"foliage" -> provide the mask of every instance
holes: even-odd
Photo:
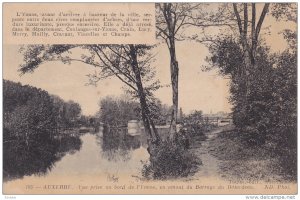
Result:
[[[272,3],[273,7],[271,11],[272,16],[274,16],[277,20],[292,21],[296,23],[297,23],[297,4],[295,3]]]
[[[80,62],[95,67],[96,71],[94,74],[89,74],[89,84],[95,85],[99,81],[114,76],[116,77],[125,84],[127,92],[131,94],[135,97],[139,96],[137,85],[136,85],[139,81],[135,75],[132,65],[132,60],[129,48],[134,47],[137,58],[137,63],[140,76],[144,85],[145,95],[152,95],[152,92],[156,90],[160,87],[159,80],[155,80],[155,72],[154,67],[150,65],[154,60],[154,56],[150,53],[153,46],[145,45],[98,45],[94,44],[92,45],[29,45],[23,46],[20,50],[24,58],[24,63],[20,67],[19,71],[23,74],[32,72],[43,63],[48,61],[62,61],[63,63],[70,64],[73,62]],[[72,50],[76,49],[81,50],[81,57],[76,57],[72,56]]]
[[[88,74],[89,80],[89,84],[95,85],[100,81],[107,78],[114,77],[118,78],[124,84],[126,92],[131,95],[131,97],[139,99],[142,117],[147,134],[151,137],[157,136],[155,126],[151,117],[147,100],[153,97],[153,92],[160,88],[160,84],[159,80],[155,79],[155,72],[154,68],[151,64],[154,60],[154,55],[152,55],[151,50],[153,46],[139,44],[137,45],[130,44],[126,45],[104,45],[93,44],[89,45],[29,45],[23,46],[20,50],[24,57],[24,63],[20,65],[20,70],[21,74],[32,72],[44,62],[53,61],[61,61],[64,63],[70,64],[73,62],[79,62],[95,67],[95,74]],[[81,56],[76,56],[72,55],[72,52],[76,50],[81,50]],[[154,135],[151,130],[150,125],[154,131]]]
[[[162,39],[165,43],[168,49],[170,58],[170,70],[172,89],[172,110],[171,117],[170,136],[174,138],[175,133],[177,132],[176,127],[178,120],[178,100],[179,90],[178,86],[179,78],[179,63],[177,59],[176,50],[176,42],[181,41],[187,39],[196,41],[200,42],[204,42],[211,41],[211,38],[206,38],[202,41],[202,36],[206,36],[205,31],[207,29],[210,27],[225,27],[230,26],[230,20],[223,16],[224,8],[218,9],[216,13],[207,11],[210,4],[204,3],[165,3],[156,3],[156,33],[157,37]],[[198,37],[200,33],[201,37]],[[196,34],[194,34],[196,29]]]
[[[248,18],[243,23],[239,17],[238,11],[244,11],[244,16],[248,15],[247,8],[247,4],[243,4],[243,8],[234,3],[235,14],[240,32],[239,39],[234,36],[216,40],[209,48],[211,55],[207,60],[210,64],[210,67],[215,67],[219,69],[221,74],[231,79],[230,91],[231,95],[230,99],[233,105],[233,119],[235,124],[243,139],[244,144],[252,146],[258,145],[263,149],[265,148],[271,151],[273,156],[278,160],[283,176],[289,179],[296,179],[296,166],[297,155],[296,141],[297,135],[297,32],[288,29],[283,31],[282,33],[288,44],[288,48],[281,53],[271,54],[269,48],[265,46],[262,42],[258,40],[258,35],[265,16],[268,11],[269,4],[265,4],[259,22],[255,28],[252,23],[251,35],[247,37]],[[297,21],[296,12],[296,4],[282,4],[270,4],[270,13],[277,20],[283,20],[290,23]],[[252,12],[252,22],[256,14]],[[257,29],[258,33],[252,34]],[[255,8],[255,4],[252,4],[252,8]],[[252,44],[252,50],[248,49]],[[249,51],[251,59],[249,63]],[[243,32],[242,22],[244,25],[244,31]]]
[[[131,100],[127,100],[127,98],[123,97],[118,98],[110,96],[102,99],[99,103],[100,110],[98,112],[101,122],[108,124],[112,126],[127,126],[128,121],[131,120],[136,120],[141,118],[140,115],[140,107],[139,103],[136,102]]]
[[[182,118],[182,126],[180,130],[172,141],[169,139],[162,141],[158,144],[151,146],[149,146],[148,150],[151,156],[150,157],[149,163],[144,164],[143,170],[142,172],[144,177],[148,178],[159,179],[165,179],[183,177],[193,175],[201,164],[201,161],[189,150],[191,138],[200,136],[204,137],[204,125],[201,111],[194,111],[194,112]]]
[[[291,178],[295,177],[297,173],[297,52],[290,53],[289,51],[285,51],[280,55],[277,56],[277,65],[274,70],[273,83],[273,91],[274,101],[270,102],[270,106],[269,109],[272,114],[270,130],[272,134],[270,138],[272,146],[271,147],[275,155],[279,155],[280,162],[285,175]]]
[[[54,106],[51,98],[48,93],[42,90],[29,86],[23,86],[20,84],[9,81],[4,81],[4,89],[3,93],[5,109],[4,114],[5,115],[4,122],[4,127],[10,130],[11,134],[18,136],[28,137],[30,135],[35,135],[41,133],[45,133],[49,134],[53,132],[56,127],[56,122],[55,118],[56,114]]]
[[[186,132],[187,133],[192,136],[203,135],[204,133],[204,120],[202,115],[202,111],[193,111],[192,113],[184,117],[182,123],[182,131]]]
[[[11,81],[4,80],[3,85],[4,120],[3,127],[3,165],[4,177],[5,179],[16,178],[38,172],[42,174],[47,172],[60,157],[56,154],[64,149],[80,148],[80,139],[76,137],[76,142],[69,145],[64,145],[62,141],[58,141],[55,137],[57,134],[58,124],[63,122],[59,121],[59,112],[57,104],[53,100],[53,99],[46,91],[33,87],[27,85],[23,86],[19,83],[15,83]],[[66,147],[62,148],[61,149],[61,145]]]
[[[79,119],[81,112],[81,108],[79,104],[73,101],[69,101],[67,102],[61,99],[61,98],[57,96],[51,95],[51,97],[53,101],[54,106],[56,110],[56,115],[57,125],[59,129],[65,129],[74,127],[78,125]]]
[[[186,177],[193,174],[197,171],[198,167],[202,162],[193,154],[182,146],[177,143],[173,143],[173,141],[166,140],[160,143],[159,145],[149,148],[150,156],[151,154],[149,163],[144,164],[142,172],[143,176],[147,178],[160,179],[169,179],[182,177]]]
[[[203,131],[204,125],[201,111],[195,111],[187,116],[183,117],[182,122],[182,126],[179,132],[175,136],[174,140],[166,139],[157,144],[154,144],[148,147],[148,150],[150,154],[150,158],[149,163],[145,163],[143,169],[142,173],[144,177],[148,178],[159,179],[164,179],[184,177],[192,175],[196,172],[201,162],[193,153],[189,150],[191,137],[200,136],[205,136]],[[170,108],[164,110],[167,112],[166,116],[170,116]]]
[[[132,100],[127,96],[116,97],[112,96],[109,96],[102,99],[99,103],[100,108],[98,112],[101,121],[108,124],[116,126],[126,126],[129,120],[141,120],[141,110],[140,105],[137,101]],[[171,112],[171,108],[167,105],[162,103],[159,99],[151,98],[151,102],[149,99],[148,103],[150,115],[156,125],[165,125],[168,118]]]
[[[154,123],[158,125],[166,125],[167,120],[169,119],[172,111],[172,108],[169,106],[165,104],[162,104],[162,103],[159,99],[155,98],[151,98],[151,102],[149,99],[148,103],[151,117],[152,117]]]
[[[293,177],[296,173],[296,144],[297,98],[297,72],[296,51],[292,48],[288,49],[282,53],[275,54],[271,54],[268,48],[260,44],[257,50],[255,64],[252,68],[248,69],[250,73],[248,76],[249,85],[248,86],[249,93],[246,99],[243,71],[244,66],[243,57],[240,44],[230,38],[219,42],[219,45],[210,48],[212,61],[211,65],[220,69],[221,74],[231,77],[231,83],[230,87],[231,97],[230,99],[233,105],[233,115],[234,123],[239,131],[243,134],[245,144],[250,145],[262,145],[262,148],[270,148],[280,161],[281,165],[284,170],[286,175]],[[291,42],[292,36],[289,37]]]
[[[95,119],[97,118],[90,116],[81,115],[77,122],[78,122],[79,127],[80,126],[91,127],[97,128],[95,127],[99,126],[99,121]]]

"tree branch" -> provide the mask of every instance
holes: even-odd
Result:
[[[111,65],[112,66],[119,71],[119,73],[123,75],[127,78],[134,83],[136,83],[135,79],[129,74],[126,73],[121,70],[120,67],[115,65],[108,57],[102,49],[97,46],[96,47],[102,54]]]
[[[183,16],[183,19],[182,19],[180,24],[178,26],[174,33],[176,36],[176,34],[178,31],[182,26],[185,20],[186,16],[187,15]]]
[[[109,64],[108,64],[103,60],[101,56],[98,52],[98,51],[93,48],[92,48],[95,52],[104,65],[108,67],[108,69],[110,69],[112,73],[114,73],[119,80],[120,80],[131,88],[135,91],[137,91],[137,89],[129,83],[123,79],[123,78],[119,76],[119,74],[114,71]],[[100,48],[98,46],[94,46],[99,50]]]
[[[256,4],[254,3],[252,3],[252,20],[251,31],[252,47],[252,49],[255,45],[254,46],[255,42],[255,34],[256,18]]]
[[[262,25],[265,17],[268,11],[268,10],[270,3],[265,3],[265,4],[260,17],[256,27],[255,36],[256,42],[258,39],[258,38],[261,28]]]
[[[110,45],[106,46],[114,53],[118,56],[124,59],[124,60],[129,61],[129,59],[125,57],[116,51],[112,48],[111,49]]]
[[[256,61],[254,60],[255,56],[255,53],[257,42],[255,35],[256,18],[256,4],[254,3],[252,3],[252,18],[251,33],[251,50],[252,62]]]
[[[168,36],[167,32],[158,26],[155,27],[166,36],[168,37]]]
[[[240,34],[242,35],[243,33],[243,31],[241,19],[237,9],[237,4],[235,3],[233,3],[233,7],[235,15],[236,16],[239,29]]]
[[[247,38],[248,24],[248,8],[247,3],[242,4],[244,5],[244,37]]]

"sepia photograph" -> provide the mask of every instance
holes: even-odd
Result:
[[[194,2],[178,3],[164,2],[155,3],[3,3],[3,10],[3,101],[2,146],[3,150],[2,189],[4,195],[31,194],[257,194],[296,195],[298,186],[297,179],[297,22],[297,2],[278,3],[264,2],[222,3]],[[112,6],[115,10],[103,9]]]

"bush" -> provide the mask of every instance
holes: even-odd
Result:
[[[279,161],[280,169],[281,173],[286,180],[295,181],[297,180],[297,148],[292,148],[288,146],[284,147],[281,147],[281,152],[279,152]]]
[[[180,146],[185,149],[189,149],[190,148],[191,138],[190,134],[184,129],[181,129],[178,134],[177,134],[175,138],[175,142]]]
[[[249,146],[260,146],[265,144],[266,136],[267,135],[263,134],[262,133],[258,128],[251,126],[246,126],[244,129],[246,130],[238,130],[243,133],[241,137],[244,145]]]
[[[190,114],[182,118],[181,127],[178,134],[177,134],[175,139],[178,144],[182,145],[186,148],[188,148],[190,143],[190,139],[192,138],[196,138],[201,140],[205,140],[207,138],[204,133],[213,127],[208,121],[204,119],[202,115],[202,111],[195,111]]]
[[[182,145],[177,144],[167,140],[168,141],[164,141],[157,145],[151,145],[148,149],[150,154],[150,158],[149,162],[145,164],[142,171],[142,175],[147,178],[160,179],[165,179],[182,177],[186,177],[193,174],[197,171],[198,167],[202,162],[193,154],[189,150],[185,149]]]

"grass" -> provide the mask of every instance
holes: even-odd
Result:
[[[247,146],[243,143],[241,138],[241,134],[234,131],[221,132],[216,138],[215,138],[210,141],[209,152],[220,160],[220,170],[221,176],[225,179],[233,181],[234,180],[262,181],[284,181],[285,178],[280,173],[280,168],[277,157],[272,157],[270,152],[262,146]]]

